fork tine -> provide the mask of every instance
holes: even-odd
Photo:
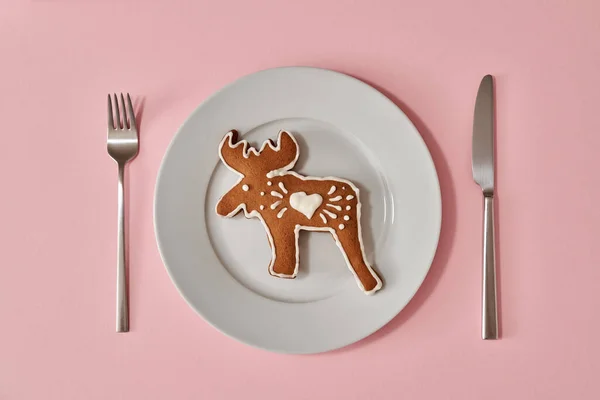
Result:
[[[115,126],[114,125],[113,112],[111,99],[111,95],[109,93],[108,95],[108,128],[110,129],[114,129]]]
[[[128,116],[130,127],[130,129],[135,130],[137,129],[136,121],[135,119],[135,115],[131,99],[129,93],[127,93],[127,108]]]
[[[119,104],[118,99],[116,94],[113,94],[113,95],[115,106],[116,119],[115,124],[116,129],[120,129],[121,127],[121,120],[120,115]]]
[[[128,129],[127,121],[128,119],[127,111],[123,94],[121,92],[120,97],[120,107],[122,111],[123,115],[123,129]]]

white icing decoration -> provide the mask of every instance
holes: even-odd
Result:
[[[271,191],[271,193],[270,194],[275,197],[282,198],[283,198],[283,195],[275,191]]]
[[[340,224],[339,227],[340,230],[343,230],[345,228],[344,224]]]
[[[342,196],[337,196],[333,198],[328,199],[330,200],[328,201],[334,201],[334,202],[338,201],[342,199]]]
[[[327,210],[323,209],[322,211],[330,217],[330,218],[335,219],[337,218],[337,215]]]
[[[347,215],[346,215],[342,218],[346,221],[347,221],[351,218]]]
[[[263,196],[265,195],[265,192],[260,192],[260,195]]]
[[[264,210],[265,206],[264,208],[264,205],[260,205],[260,210]]]
[[[306,216],[309,219],[311,219],[317,209],[322,203],[323,199],[321,195],[315,194],[307,195],[306,192],[296,192],[291,194],[290,199],[290,205],[292,208]]]
[[[285,187],[283,183],[284,182],[279,182],[279,186],[285,195],[286,194],[288,193],[288,191]]]
[[[276,208],[281,204],[281,201],[277,201],[271,205],[270,208],[274,210]]]
[[[346,205],[346,210],[351,210],[351,206],[349,204],[347,207]]]
[[[271,186],[272,184],[271,180],[270,182],[269,180],[267,183],[268,186]]]
[[[342,207],[340,206],[329,204],[326,205],[328,206],[337,210],[337,211],[341,211],[342,209]]]
[[[382,286],[382,281],[369,264],[366,258],[362,238],[362,234],[360,221],[361,209],[361,203],[357,201],[357,208],[356,213],[358,233],[358,239],[361,251],[361,255],[364,263],[377,283],[371,290],[366,290],[352,266],[335,230],[330,227],[321,227],[297,225],[294,230],[295,238],[296,261],[294,271],[292,275],[281,274],[274,272],[274,267],[276,259],[276,251],[273,237],[269,228],[262,216],[259,212],[254,210],[250,212],[247,211],[246,205],[241,203],[224,217],[232,217],[242,210],[247,218],[251,218],[255,217],[259,219],[265,229],[271,250],[271,260],[269,266],[269,273],[272,275],[287,278],[293,278],[297,276],[299,264],[299,256],[298,239],[300,230],[330,232],[334,238],[337,246],[341,251],[347,266],[354,277],[359,287],[366,295],[371,295],[378,291]],[[293,171],[289,171],[286,175],[291,175],[303,181],[335,181],[347,184],[353,189],[355,193],[359,193],[358,188],[351,182],[340,178],[332,177],[305,177]],[[229,132],[222,141],[219,148],[219,156],[222,162],[233,172],[241,176],[234,186],[238,184],[245,177],[241,173],[229,166],[224,159],[221,150],[227,142],[231,143],[233,132]],[[234,145],[229,146],[235,148],[239,146],[243,146],[242,155],[248,159],[250,151],[259,156],[259,151],[251,147],[247,152],[248,142],[243,139]],[[269,140],[262,143],[261,152],[267,145],[276,151],[280,150],[279,144],[275,149]],[[299,153],[297,150],[295,160],[287,166],[290,170],[298,159]],[[297,148],[299,147],[295,138],[290,134],[291,139],[293,140]],[[216,211],[219,204],[224,196],[222,196],[217,203]],[[280,131],[279,139],[284,132]],[[346,189],[345,185],[342,190]]]
[[[325,223],[326,225],[327,221],[325,217],[322,213],[319,213],[320,216],[323,221],[323,223]]]
[[[330,195],[335,192],[336,188],[336,186],[332,186],[327,194]]]
[[[277,215],[277,218],[282,218],[282,217],[287,210],[287,208],[285,207],[281,209]]]
[[[243,191],[249,191],[249,186],[247,185],[243,185],[242,188]]]
[[[266,175],[267,178],[271,179],[277,176],[282,176],[286,174],[287,172],[293,165],[291,166],[287,166],[283,168],[278,169],[268,172]]]
[[[346,200],[351,200],[355,197],[352,195],[348,195],[346,198]]]

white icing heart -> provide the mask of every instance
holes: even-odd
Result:
[[[291,207],[304,215],[310,220],[318,207],[322,204],[323,200],[322,196],[318,194],[307,195],[305,192],[296,192],[291,195],[289,201]]]

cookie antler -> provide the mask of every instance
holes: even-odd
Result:
[[[238,131],[232,130],[226,134],[221,143],[219,149],[220,159],[231,169],[244,175],[251,174],[266,174],[273,171],[286,171],[292,169],[299,156],[298,145],[292,134],[286,131],[280,131],[276,146],[270,140],[266,140],[259,151],[252,147],[248,146],[248,142],[244,140],[238,141]]]
[[[242,173],[248,168],[248,156],[246,153],[247,141],[242,141],[238,142],[238,132],[235,130],[231,130],[224,137],[219,147],[219,155],[223,162],[231,169],[240,173]]]
[[[286,171],[291,169],[295,164],[299,155],[299,149],[296,141],[292,134],[283,130],[279,132],[277,144],[274,148],[270,141],[267,141],[261,150],[259,156],[262,165],[266,165],[262,172],[267,173],[273,171]]]

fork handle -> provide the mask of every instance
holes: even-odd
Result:
[[[484,195],[483,253],[482,298],[482,339],[498,339],[498,333],[497,302],[496,289],[495,252],[495,243],[494,204],[494,197],[491,195]]]
[[[116,332],[129,332],[129,317],[126,274],[126,254],[125,231],[124,200],[124,164],[118,163],[118,232],[117,255],[117,272],[116,311]]]

